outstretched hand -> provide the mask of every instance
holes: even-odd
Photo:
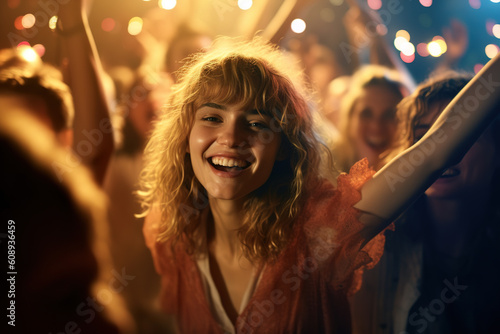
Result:
[[[445,55],[449,63],[455,63],[463,56],[467,49],[469,40],[467,27],[460,21],[456,19],[451,21],[451,26],[443,28],[443,35],[447,44],[447,51]]]

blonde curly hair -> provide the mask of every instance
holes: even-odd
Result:
[[[185,240],[189,253],[202,254],[204,236],[200,235],[200,213],[208,204],[207,193],[194,174],[187,148],[196,110],[209,101],[225,105],[238,103],[249,109],[254,109],[269,114],[277,126],[273,133],[282,137],[282,148],[288,157],[283,161],[276,161],[270,176],[264,185],[250,194],[244,204],[246,214],[239,234],[245,256],[252,260],[265,260],[276,256],[283,248],[289,237],[293,224],[293,218],[298,214],[306,188],[333,169],[329,152],[316,133],[309,102],[305,98],[307,90],[303,87],[300,72],[284,60],[283,54],[277,48],[256,39],[248,43],[225,38],[216,40],[209,52],[192,56],[179,74],[179,83],[173,87],[170,99],[158,121],[145,151],[145,166],[141,174],[141,189],[138,194],[142,201],[143,216],[147,215],[154,205],[160,209],[161,215],[159,241],[171,241],[173,245],[178,240]],[[325,162],[324,168],[320,168],[321,161]]]

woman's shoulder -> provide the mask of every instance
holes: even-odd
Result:
[[[350,208],[361,199],[360,189],[364,183],[370,179],[375,174],[374,170],[370,168],[367,159],[363,159],[354,164],[349,173],[342,173],[337,177],[336,184],[326,179],[321,179],[310,183],[307,188],[304,209],[305,212],[312,211],[318,213],[318,209],[322,208],[328,211],[342,208],[346,209]]]

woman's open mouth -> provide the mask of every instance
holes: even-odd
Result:
[[[365,140],[366,144],[371,148],[377,150],[381,150],[386,148],[388,144],[388,140],[384,137],[376,136],[368,136],[370,137],[366,137]]]
[[[251,163],[245,160],[235,158],[221,157],[216,156],[208,158],[208,161],[212,167],[219,171],[231,173],[238,172],[243,170],[249,167]]]

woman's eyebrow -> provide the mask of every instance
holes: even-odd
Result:
[[[260,111],[256,109],[252,109],[247,112],[247,113],[251,115],[259,115],[265,117],[271,117],[272,119],[272,115],[270,111],[264,110]]]
[[[205,103],[200,107],[208,107],[220,110],[226,110],[228,109],[224,106],[216,103],[210,102],[206,103]]]

